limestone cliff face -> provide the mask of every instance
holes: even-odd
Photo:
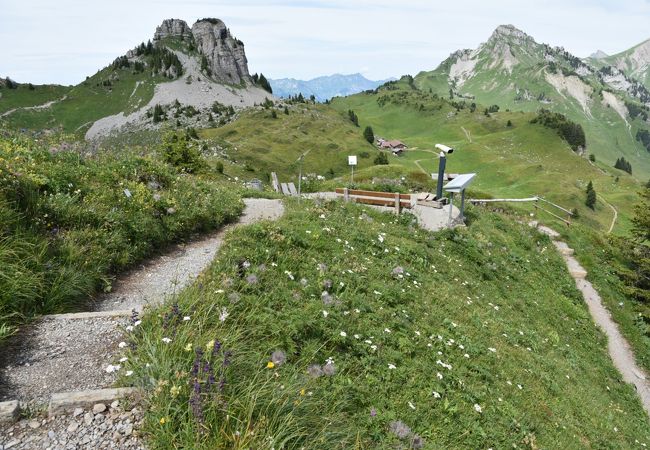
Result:
[[[177,19],[165,19],[161,25],[157,27],[154,36],[154,41],[159,41],[165,38],[170,37],[178,37],[176,36],[185,37],[189,37],[191,34],[191,30],[185,21]]]
[[[253,84],[249,72],[243,43],[232,36],[223,21],[216,19],[202,19],[198,21],[190,28],[185,21],[177,19],[167,19],[157,28],[154,37],[154,42],[158,42],[166,38],[180,37],[184,39],[192,39],[198,52],[206,57],[212,78],[220,82],[231,84]]]
[[[240,84],[241,82],[250,83],[251,81],[247,65],[247,60],[244,49],[244,44],[231,36],[230,32],[222,21],[217,19],[205,19],[196,22],[192,27],[192,33],[199,52],[206,56],[214,77],[218,78],[222,81],[227,83]]]

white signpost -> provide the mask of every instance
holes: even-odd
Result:
[[[351,168],[351,182],[354,183],[354,168],[357,164],[357,156],[355,155],[351,155],[353,156],[348,156],[348,163]]]

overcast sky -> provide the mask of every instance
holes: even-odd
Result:
[[[473,48],[485,41],[499,24],[513,24],[534,37],[537,41],[563,47],[582,58],[600,48],[609,54],[621,51],[650,38],[650,0],[445,0],[186,0],[1,0],[0,12],[0,77],[8,76],[20,82],[76,84],[141,42],[151,38],[157,25],[165,18],[181,18],[192,24],[198,18],[213,17],[222,18],[235,36],[245,42],[250,72],[261,72],[271,78],[293,77],[303,79],[334,73],[361,73],[373,80],[433,69],[452,52],[461,48]]]

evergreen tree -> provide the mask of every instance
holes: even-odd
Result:
[[[617,159],[615,164],[614,167],[618,169],[623,170],[630,174],[632,174],[632,167],[630,162],[624,159],[626,158],[622,157],[618,159]]]
[[[373,129],[369,126],[367,126],[364,130],[363,135],[366,140],[371,144],[375,143],[374,142],[374,134]]]
[[[359,125],[358,121],[358,117],[353,110],[348,110],[348,116],[350,120],[354,125],[358,127]]]
[[[285,106],[284,109],[284,113],[285,115],[289,115],[289,111],[287,106]]]
[[[263,89],[270,93],[272,93],[273,92],[270,84],[266,78],[262,73],[260,73],[259,78],[257,84]]]
[[[506,127],[512,127],[513,125],[511,120],[508,120],[506,125],[508,126]]]
[[[593,187],[593,183],[590,181],[588,184],[586,191],[586,196],[585,205],[593,210],[594,210],[597,198],[597,195]]]
[[[275,110],[272,110],[271,116],[273,119],[277,119],[278,115],[277,117],[277,114]]]
[[[153,118],[153,123],[158,123],[163,120],[164,120],[165,116],[164,112],[162,108],[159,104],[154,105]]]

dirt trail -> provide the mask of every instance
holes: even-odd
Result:
[[[650,416],[650,381],[642,369],[638,366],[633,352],[629,344],[620,332],[617,325],[604,305],[600,296],[591,283],[585,279],[587,272],[573,256],[574,251],[567,246],[565,242],[558,241],[559,234],[550,228],[539,226],[539,230],[553,239],[556,247],[561,253],[571,275],[574,279],[577,287],[581,292],[594,321],[608,337],[608,350],[615,366],[621,374],[624,381],[634,385],[645,410]],[[530,225],[538,226],[534,222]]]
[[[246,208],[238,223],[226,227],[218,232],[184,246],[178,245],[170,252],[154,259],[117,280],[113,293],[98,297],[92,308],[95,312],[88,314],[70,314],[47,316],[11,339],[0,357],[0,401],[15,399],[40,404],[47,402],[53,393],[105,388],[111,385],[116,378],[115,373],[107,370],[110,365],[118,364],[114,360],[118,352],[124,326],[128,324],[128,317],[119,316],[119,311],[143,308],[146,304],[158,303],[188,284],[210,264],[221,245],[227,231],[235,227],[266,219],[276,220],[284,213],[283,204],[278,200],[246,199]]]
[[[470,132],[468,130],[461,126],[461,128],[464,133],[466,137],[470,144],[471,142],[472,144],[472,140]]]
[[[5,117],[19,110],[36,110],[45,109],[50,107],[55,104],[63,101],[67,99],[67,95],[65,95],[58,99],[52,100],[40,105],[22,107],[14,108],[5,112],[2,114],[0,114],[0,118]]]
[[[607,232],[608,235],[612,232],[618,218],[618,212],[615,207],[602,197],[602,196],[598,195],[598,198],[612,210],[614,215],[611,223],[609,228]]]

